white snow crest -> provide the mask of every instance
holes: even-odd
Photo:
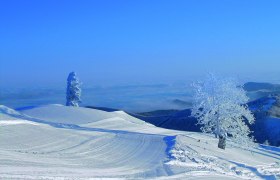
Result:
[[[0,126],[15,125],[23,124],[36,125],[41,125],[41,124],[33,122],[26,120],[0,120]]]
[[[3,105],[0,105],[0,114],[4,114],[13,115],[20,116],[21,114],[13,109],[7,107]]]

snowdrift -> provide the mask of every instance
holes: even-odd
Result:
[[[275,147],[263,146],[248,150],[230,142],[226,151],[217,148],[217,140],[211,136],[199,133],[186,132],[163,129],[144,122],[121,111],[113,112],[107,112],[92,109],[67,107],[60,105],[48,105],[39,107],[23,108],[18,111],[0,105],[0,179],[91,179],[95,178],[146,179],[251,179],[275,179],[280,178],[280,149]]]

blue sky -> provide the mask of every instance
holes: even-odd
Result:
[[[2,0],[0,4],[0,86],[33,86],[57,84],[65,84],[68,72],[75,70],[84,84],[99,85],[170,83],[183,82],[204,75],[206,71],[213,71],[223,74],[235,75],[245,79],[273,81],[280,80],[280,10],[280,1],[242,0],[178,0],[174,1],[156,0],[98,0],[81,1],[61,0],[24,0]]]

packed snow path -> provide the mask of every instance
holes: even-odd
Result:
[[[279,149],[264,146],[253,151],[249,151],[230,145],[225,152],[216,147],[217,140],[212,137],[198,133],[182,132],[163,129],[152,126],[123,112],[107,112],[83,108],[74,108],[57,105],[21,109],[19,113],[4,106],[0,107],[0,131],[1,135],[0,142],[0,179],[86,179],[103,177],[110,178],[140,179],[144,178],[173,179],[208,179],[212,178],[241,179],[274,179],[279,178],[280,172],[279,164],[280,154]]]

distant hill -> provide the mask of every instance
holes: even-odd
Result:
[[[263,83],[253,82],[249,82],[244,84],[244,88],[247,92],[247,94],[250,98],[252,100],[256,100],[260,98],[265,97],[271,94],[280,94],[280,86],[279,84]]]
[[[269,91],[279,91],[280,93],[280,86],[279,84],[263,83],[253,82],[249,82],[244,84],[244,89],[249,92],[254,91],[264,90]]]
[[[103,107],[89,106],[84,106],[87,108],[95,109],[104,111],[109,112],[121,111],[119,109],[111,108]]]
[[[193,104],[191,102],[185,101],[179,99],[175,99],[171,102],[174,104],[181,107],[189,107]]]
[[[169,129],[180,130],[187,131],[200,132],[200,126],[196,125],[197,122],[195,118],[191,117],[191,113],[190,109],[186,109],[184,110],[161,110],[143,113],[131,114],[133,116],[140,119],[150,123],[156,126]]]
[[[256,119],[255,123],[251,128],[254,132],[253,134],[258,141],[258,142],[262,143],[267,140],[272,145],[276,146],[280,146],[280,97],[276,95],[274,96],[270,96],[261,98],[255,101],[249,103],[250,108],[254,114]]]

